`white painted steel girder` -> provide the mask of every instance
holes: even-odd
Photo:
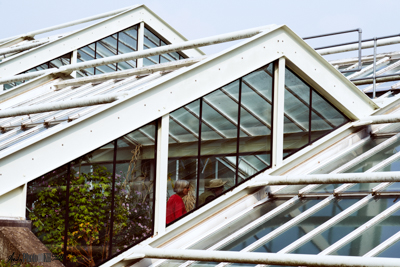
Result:
[[[377,124],[392,123],[400,122],[400,114],[391,114],[387,115],[382,115],[370,116],[359,120],[352,123],[353,126],[361,126],[373,124]]]
[[[62,81],[54,85],[55,88],[58,89],[64,88],[70,86],[79,86],[87,83],[94,82],[101,82],[112,79],[117,79],[126,78],[135,75],[149,74],[160,71],[170,71],[194,64],[206,58],[206,56],[202,56],[204,57],[192,58],[176,61],[165,63],[138,68],[121,71],[96,75],[74,79]]]
[[[211,45],[248,38],[255,36],[263,31],[272,29],[276,25],[269,25],[225,34],[188,41],[178,43],[155,48],[118,55],[108,57],[79,63],[62,66],[58,69],[52,69],[50,73],[69,73],[73,71],[111,64],[121,62],[163,54],[173,52]],[[49,69],[44,71],[38,71],[31,74],[24,74],[0,79],[0,84],[24,80],[40,76],[45,73],[49,73]]]
[[[41,40],[43,41],[38,41],[27,43],[29,44],[24,44],[18,45],[11,47],[0,49],[0,55],[4,55],[17,52],[24,51],[41,45],[49,42],[49,40]]]
[[[84,107],[102,104],[110,103],[115,101],[119,99],[125,95],[128,95],[125,93],[120,93],[118,94],[101,95],[99,96],[87,97],[66,101],[53,102],[49,103],[23,107],[8,109],[0,111],[0,118],[13,117],[13,116],[26,115],[45,112],[68,109],[73,108]]]
[[[216,251],[194,250],[169,249],[145,247],[139,247],[134,248],[134,254],[124,259],[129,260],[140,258],[154,258],[163,259],[186,260],[239,263],[260,264],[286,265],[293,266],[347,266],[351,267],[360,266],[400,266],[400,259],[388,258],[368,258],[349,256],[323,256],[300,254],[285,254],[269,253],[247,252]]]
[[[295,175],[274,176],[264,175],[260,176],[248,187],[255,187],[271,185],[290,185],[313,184],[324,184],[347,183],[366,183],[389,182],[400,182],[400,172],[375,172],[371,173],[345,173],[323,174]]]
[[[0,39],[0,43],[2,43],[12,39],[23,37],[32,37],[36,35],[68,27],[100,19],[112,16],[120,13],[132,8],[136,7],[137,5],[133,6],[127,7],[124,8],[108,12],[85,18],[65,23],[38,30],[19,35],[6,38],[2,39]]]

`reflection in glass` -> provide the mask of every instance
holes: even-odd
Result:
[[[63,258],[64,254],[63,247],[64,247],[65,229],[67,194],[67,187],[66,183],[68,175],[68,164],[61,167],[29,183],[28,184],[27,194],[26,213],[27,219],[32,221],[32,231],[49,250],[52,253]]]
[[[154,207],[156,123],[152,122],[49,173],[28,183],[27,215],[33,222],[33,231],[54,254],[64,256],[64,263],[68,266],[94,266],[127,249],[147,238],[153,234],[154,217],[153,213]]]
[[[115,187],[113,233],[113,253],[119,252],[151,235],[153,227],[154,186],[155,176],[155,152],[156,127],[155,123],[151,123],[122,137],[117,140]]]
[[[111,230],[111,219],[113,163],[114,147],[112,142],[76,160],[71,163],[71,174],[69,196],[69,213],[68,228],[67,251],[67,266],[85,265],[89,266],[93,266],[108,258],[110,254],[109,250]]]

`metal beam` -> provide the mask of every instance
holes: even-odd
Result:
[[[159,71],[171,71],[187,66],[194,64],[206,58],[205,56],[203,57],[193,58],[177,61],[165,63],[144,67],[115,72],[85,77],[69,80],[62,81],[53,85],[57,89],[64,88],[70,86],[79,86],[88,83],[93,83],[102,82],[106,80],[113,79],[118,79],[127,78],[133,75],[137,75],[150,74]]]
[[[0,111],[0,118],[13,117],[15,116],[26,115],[45,112],[61,110],[80,107],[84,107],[103,104],[111,103],[127,95],[127,93],[119,93],[117,94],[109,94],[97,96],[80,98],[68,101],[61,101],[24,107],[8,109]]]
[[[19,38],[33,37],[36,35],[45,33],[60,29],[92,21],[112,16],[120,13],[132,8],[137,7],[137,5],[128,7],[116,10],[85,18],[61,24],[46,28],[34,31],[33,31],[23,34],[2,39],[0,39],[0,43],[5,42],[12,39]]]
[[[37,40],[39,41],[28,42],[30,43],[18,45],[11,47],[0,49],[0,55],[4,55],[14,53],[23,51],[39,46],[49,42],[49,40],[41,40],[43,41]]]
[[[400,259],[386,258],[366,258],[350,256],[323,256],[300,254],[286,254],[268,253],[246,252],[217,251],[195,250],[167,249],[136,246],[138,247],[134,248],[134,254],[124,259],[129,260],[143,258],[173,259],[178,260],[195,260],[215,262],[220,262],[222,261],[234,263],[263,264],[298,266],[362,266],[400,266]]]
[[[245,30],[224,34],[188,41],[178,43],[150,49],[117,55],[104,58],[87,61],[60,67],[59,69],[50,69],[29,74],[25,74],[8,77],[0,79],[0,84],[1,84],[24,80],[36,77],[46,73],[50,73],[54,74],[59,73],[69,73],[73,71],[111,64],[131,60],[169,53],[216,44],[238,40],[252,37],[264,31],[269,30],[274,26],[272,25],[261,27]]]
[[[377,124],[392,123],[400,122],[400,114],[390,114],[388,115],[379,115],[367,117],[362,119],[358,121],[353,122],[352,126],[361,126],[373,124]]]
[[[327,184],[350,183],[365,183],[396,182],[400,182],[400,172],[375,172],[371,173],[347,173],[325,174],[294,175],[275,176],[265,175],[260,175],[258,179],[252,183],[249,187],[257,187],[271,185],[290,185],[313,184]]]

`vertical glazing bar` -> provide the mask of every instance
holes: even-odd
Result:
[[[196,190],[196,207],[198,206],[199,192],[200,180],[201,166],[200,162],[201,154],[201,145],[202,127],[202,108],[203,98],[200,99],[199,108],[199,124],[198,147],[197,166],[197,171]]]
[[[242,78],[240,78],[239,81],[239,90],[238,109],[238,116],[237,131],[237,135],[236,150],[237,148],[236,155],[236,160],[235,179],[235,184],[236,186],[239,182],[238,176],[239,170],[239,163],[240,165],[239,156],[239,147],[240,129],[241,105],[242,87]]]
[[[112,251],[112,245],[113,236],[114,216],[114,212],[115,206],[114,208],[115,202],[114,203],[115,193],[115,181],[116,167],[117,147],[117,140],[114,140],[113,162],[112,184],[112,195],[111,208],[110,227],[109,246],[109,251],[108,255],[110,255],[111,257]]]
[[[119,53],[118,51],[119,49],[119,32],[115,34],[117,35],[116,38],[116,55],[120,54]],[[118,71],[118,62],[116,63],[116,67],[115,71]]]
[[[358,56],[358,69],[361,70],[362,68],[362,59],[361,61],[362,57],[362,30],[360,27],[358,30],[359,35],[359,39]]]
[[[168,165],[169,124],[169,114],[165,114],[158,123],[159,126],[157,133],[157,155],[156,162],[157,166],[156,171],[156,182],[155,180],[156,187],[155,189],[157,193],[155,201],[154,232],[155,235],[164,233],[166,226],[166,211],[167,189]]]
[[[159,119],[155,124],[155,137],[154,156],[155,162],[153,168],[153,172],[155,177],[155,181],[153,183],[153,206],[152,210],[153,214],[152,218],[153,222],[152,235],[155,235],[156,231],[155,227],[156,215],[156,203],[155,205],[156,197],[156,184],[158,180],[157,177],[158,151],[158,147],[159,141],[158,139],[160,135],[159,134],[160,125],[159,124]],[[168,132],[169,130],[169,123],[168,125]],[[165,188],[165,191],[167,191],[167,188]],[[168,182],[166,178],[166,183]],[[165,205],[165,210],[166,208],[166,203]]]
[[[311,120],[312,114],[312,89],[310,86],[309,97],[309,126],[308,141],[308,145],[311,144],[311,138],[312,124],[311,126],[312,122],[312,118]]]
[[[75,50],[73,52],[72,50],[71,59],[70,61],[72,65],[73,64],[77,63],[77,57],[78,53],[77,52],[79,51]],[[77,77],[77,71],[73,71],[70,75],[75,78]]]
[[[376,55],[377,43],[377,39],[378,38],[374,37],[374,53],[373,70],[373,99],[377,98],[376,97]]]
[[[142,51],[144,48],[144,22],[141,22],[137,31],[138,34],[137,39],[137,51]],[[143,58],[138,58],[140,59],[136,59],[136,67],[138,68],[143,67]]]
[[[95,42],[94,45],[94,59],[98,58],[97,57],[97,42]],[[94,67],[93,72],[94,75],[96,75],[96,71],[97,67]]]
[[[284,117],[284,104],[285,82],[285,58],[281,57],[277,62],[274,62],[274,73],[273,106],[273,118],[272,147],[272,168],[277,167],[281,165],[283,160],[283,151]]]
[[[67,247],[68,236],[69,218],[69,202],[70,182],[70,171],[71,167],[69,162],[67,165],[67,179],[66,194],[66,198],[65,217],[65,228],[64,235],[63,254],[63,261],[64,265],[66,265]]]

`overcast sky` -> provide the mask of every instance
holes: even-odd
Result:
[[[286,24],[301,37],[356,28],[363,28],[363,38],[370,38],[376,36],[392,35],[400,32],[400,22],[395,12],[400,10],[400,0],[346,0],[334,1],[312,0],[282,0],[278,1],[262,0],[147,0],[140,1],[122,0],[0,0],[0,39],[6,37],[15,35],[74,20],[141,3],[145,4],[179,32],[189,39],[199,38],[270,24]],[[201,48],[207,53],[213,53],[229,45]],[[344,41],[351,41],[356,39],[356,34],[354,33],[346,36]],[[336,40],[324,39],[328,45],[339,40],[336,36]]]

